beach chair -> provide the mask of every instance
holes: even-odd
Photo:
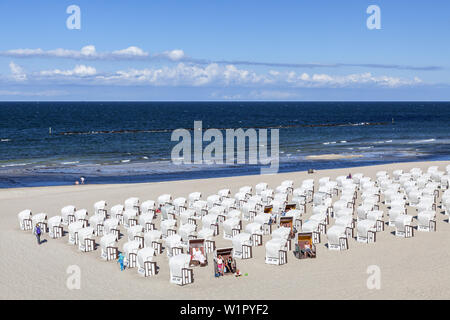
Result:
[[[137,225],[138,217],[138,212],[134,209],[126,209],[123,213],[123,220],[122,222],[125,228],[129,228],[129,227]]]
[[[179,227],[178,232],[182,239],[182,242],[187,245],[188,241],[192,239],[196,239],[197,238],[197,234],[196,232],[197,226],[192,224],[186,223],[188,224],[183,224]]]
[[[204,229],[211,229],[213,232],[213,236],[217,236],[219,233],[219,226],[218,219],[219,215],[217,214],[209,213],[209,214],[203,217],[202,218],[202,225]]]
[[[239,189],[239,192],[244,193],[245,193],[247,198],[248,198],[252,195],[253,189],[251,186],[244,186]]]
[[[68,238],[68,243],[73,245],[77,245],[79,241],[78,232],[78,231],[84,227],[84,222],[80,221],[75,221],[68,226],[69,237]]]
[[[32,214],[31,210],[27,209],[20,212],[19,211],[18,217],[20,230],[27,231],[32,231],[33,229],[32,222],[31,218]]]
[[[229,218],[224,221],[222,225],[223,231],[223,238],[227,240],[231,240],[235,235],[239,234],[241,229],[242,229],[242,223],[240,219],[238,218]]]
[[[263,203],[265,204],[269,204],[274,198],[274,190],[270,189],[266,189],[262,191],[261,192],[261,198]]]
[[[185,197],[178,197],[173,200],[173,203],[175,214],[178,215],[182,212],[186,210],[188,207],[188,203]]]
[[[357,240],[358,242],[369,243],[374,243],[376,240],[376,221],[370,220],[359,220],[356,227],[357,231]]]
[[[367,219],[370,220],[375,221],[376,223],[376,231],[379,232],[384,231],[384,221],[383,219],[384,215],[383,211],[377,210],[371,210],[367,215]]]
[[[123,248],[124,256],[125,256],[124,263],[127,267],[128,268],[135,268],[137,265],[137,253],[140,248],[141,243],[137,240],[133,240],[127,242],[123,244]]]
[[[225,208],[225,212],[228,212],[232,210],[236,210],[237,209],[236,200],[233,198],[222,198],[220,205]]]
[[[202,195],[202,193],[200,192],[193,192],[188,195],[188,205],[191,206],[193,205],[193,203],[201,199]]]
[[[124,203],[124,210],[126,211],[128,210],[133,211],[133,210],[137,212],[137,215],[141,214],[140,213],[140,199],[136,197],[131,197],[127,199],[126,199]]]
[[[147,200],[143,202],[142,202],[140,207],[140,211],[141,215],[144,214],[149,214],[153,216],[154,217],[157,209],[156,202],[152,200]]]
[[[206,202],[206,209],[210,209],[221,204],[221,198],[218,194],[215,194],[208,196]]]
[[[168,194],[162,194],[164,195],[160,195],[157,200],[158,207],[160,208],[166,205],[171,205],[172,203],[172,195]]]
[[[328,249],[331,250],[337,250],[339,251],[348,249],[348,241],[347,236],[346,227],[345,227],[338,225],[333,225],[327,232],[328,245]]]
[[[259,223],[255,222],[253,222],[246,225],[244,231],[245,233],[249,233],[251,236],[251,240],[252,246],[261,246],[263,243],[263,237],[262,239],[263,231],[263,225]]]
[[[233,258],[243,259],[247,259],[252,258],[252,243],[251,234],[244,232],[236,235],[232,238],[233,252]]]
[[[224,276],[229,275],[234,275],[237,270],[236,259],[232,258],[233,253],[233,249],[232,247],[228,247],[226,248],[219,248],[215,250],[214,255],[214,272],[215,276],[217,276],[221,274],[221,270],[218,269],[218,266],[217,261],[219,257],[222,258],[224,266],[223,274]],[[232,263],[228,263],[229,260]]]
[[[208,214],[208,201],[198,200],[194,202],[191,208],[191,209],[195,211],[195,215],[199,217],[201,217],[207,214]]]
[[[170,279],[170,283],[174,283],[183,286],[194,282],[193,274],[193,270],[189,266],[191,259],[191,255],[187,254],[181,254],[174,256],[169,259]]]
[[[151,230],[144,233],[144,247],[154,248],[156,254],[161,254],[162,252],[162,232],[158,230]]]
[[[74,215],[76,210],[75,206],[71,205],[70,205],[63,207],[61,210],[62,223],[65,225],[68,225],[76,221]]]
[[[311,258],[315,258],[317,257],[316,248],[314,241],[314,234],[310,232],[302,232],[304,233],[299,233],[297,236],[297,243],[295,244],[294,255],[296,258],[300,259]]]
[[[105,200],[100,200],[102,201],[95,202],[94,205],[94,215],[103,215],[104,219],[108,218],[107,217],[107,204]]]
[[[86,209],[79,209],[75,211],[74,215],[75,217],[75,221],[81,221],[83,222],[85,227],[88,225],[88,213]]]
[[[177,221],[175,220],[163,220],[162,222],[161,220],[160,228],[162,233],[162,237],[164,238],[171,235],[176,233],[176,229]]]
[[[142,226],[144,229],[144,231],[149,231],[155,229],[155,224],[153,223],[154,213],[150,212],[148,213],[144,213],[139,216],[138,220],[138,224]]]
[[[120,224],[123,224],[123,220],[124,206],[120,204],[116,205],[115,204],[112,208],[111,206],[111,217],[114,218],[118,219],[118,220]]]
[[[144,247],[144,228],[140,225],[135,225],[127,228],[127,237],[128,241],[132,241],[134,240],[139,241],[140,245],[140,249]]]
[[[302,214],[305,213],[301,210],[295,209],[291,210],[290,209],[287,213],[286,211],[285,217],[292,217],[293,221],[293,226],[298,230],[300,230],[302,225]]]
[[[188,242],[189,253],[191,256],[190,266],[197,266],[204,267],[208,265],[207,254],[207,252],[205,246],[205,239],[193,239]]]
[[[426,231],[424,232],[436,231],[436,215],[435,211],[423,211],[418,214],[417,218],[418,222],[418,231]]]
[[[112,234],[116,237],[116,241],[118,241],[119,240],[120,232],[118,228],[119,222],[120,221],[116,218],[111,218],[104,220],[103,227],[103,233],[104,235],[108,235]]]
[[[78,249],[83,252],[89,252],[95,250],[94,227],[85,227],[78,230]]]
[[[246,203],[247,199],[247,194],[244,192],[239,192],[234,195],[234,198],[238,207],[238,208],[242,208],[242,206]]]
[[[255,187],[255,191],[256,195],[260,195],[261,197],[261,194],[263,191],[268,189],[268,184],[263,182],[262,183],[258,183]]]
[[[184,253],[183,252],[183,248],[185,247],[182,243],[182,239],[180,235],[176,234],[175,234],[168,236],[164,239],[166,252],[167,256],[170,257]]]
[[[49,236],[52,238],[57,239],[55,238],[60,238],[63,236],[62,217],[60,216],[54,216],[49,219],[48,220],[48,224]]]
[[[287,263],[287,256],[288,248],[287,241],[282,238],[276,238],[268,241],[265,246],[265,263],[270,264],[278,265],[282,265]]]
[[[34,232],[34,229],[38,224],[41,230],[41,233],[46,233],[47,231],[47,214],[45,213],[39,213],[31,216],[32,229]]]
[[[138,274],[144,277],[147,277],[156,275],[157,271],[157,266],[155,261],[154,260],[155,254],[156,256],[155,251],[154,249],[150,247],[146,247],[141,249],[137,251],[137,270]]]
[[[93,227],[95,236],[102,236],[104,232],[104,223],[105,217],[102,213],[100,214],[95,214],[91,217],[89,219],[89,226]]]
[[[222,201],[226,198],[230,198],[231,197],[231,193],[230,189],[222,189],[220,190],[219,190],[217,194],[219,195],[221,201]]]
[[[199,218],[201,218],[201,216],[197,216],[197,214],[195,210],[193,209],[188,209],[180,213],[180,220],[182,224],[185,224],[190,223],[196,225],[196,220]]]
[[[109,261],[113,261],[117,259],[118,257],[118,248],[116,240],[116,236],[113,234],[106,234],[100,238],[101,258],[104,260]]]
[[[253,221],[254,218],[258,210],[257,209],[257,203],[252,201],[251,201],[244,203],[241,209],[242,213],[242,216],[243,220],[248,221]]]
[[[320,238],[321,231],[319,227],[319,222],[314,220],[306,220],[302,225],[302,233],[311,233],[312,235],[312,242],[313,244],[317,244],[321,242],[321,236]]]

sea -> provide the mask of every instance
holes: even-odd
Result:
[[[203,134],[208,128],[216,128],[225,134],[225,129],[279,130],[279,172],[286,172],[351,167],[410,161],[450,160],[450,102],[211,102],[0,102],[0,188],[60,185],[70,185],[83,176],[88,184],[148,182],[260,174],[264,164],[237,163],[229,164],[207,162],[200,164],[174,163],[171,155],[173,148],[180,142],[170,139],[175,129],[185,129],[193,134],[194,121],[202,121]],[[309,155],[341,154],[350,158],[328,160],[310,159]],[[208,145],[209,141],[204,141],[203,148]]]

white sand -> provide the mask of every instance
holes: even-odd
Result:
[[[450,299],[450,249],[450,226],[438,209],[436,233],[415,232],[415,237],[408,239],[398,238],[391,234],[392,228],[387,226],[384,232],[377,234],[377,242],[373,244],[361,244],[353,240],[349,241],[350,250],[343,252],[330,251],[325,247],[326,237],[322,237],[322,243],[318,245],[318,259],[297,260],[290,251],[287,264],[282,266],[264,264],[265,246],[253,248],[253,259],[238,262],[238,268],[249,275],[238,278],[231,276],[214,279],[211,253],[208,258],[210,266],[203,268],[194,268],[194,283],[183,287],[169,283],[168,259],[164,253],[156,258],[161,271],[157,276],[145,279],[138,276],[136,268],[121,272],[117,263],[103,261],[100,257],[100,249],[89,253],[78,252],[77,247],[67,244],[67,236],[58,240],[51,239],[46,235],[47,242],[39,246],[31,232],[20,231],[17,216],[18,211],[28,208],[34,213],[47,212],[49,217],[60,214],[60,210],[64,205],[73,204],[78,208],[85,208],[92,212],[94,201],[107,200],[109,208],[132,196],[140,197],[141,201],[157,198],[162,193],[171,193],[174,197],[185,196],[194,191],[201,191],[204,198],[224,187],[231,187],[233,194],[243,185],[254,185],[264,180],[274,189],[282,181],[288,179],[294,180],[297,187],[303,179],[342,175],[359,172],[374,178],[376,171],[383,170],[390,172],[397,168],[408,170],[414,167],[425,169],[432,165],[438,165],[442,171],[450,162],[414,163],[318,171],[310,176],[305,172],[288,173],[266,176],[253,176],[138,184],[95,185],[9,189],[0,190],[1,215],[0,236],[0,250],[2,257],[0,264],[0,299],[319,299]],[[78,265],[81,269],[81,290],[69,290],[66,286],[67,275],[66,270],[69,265]],[[366,283],[368,277],[367,268],[371,265],[378,265],[381,271],[381,290],[368,290]],[[220,235],[216,240],[217,247],[230,246],[232,241],[223,240]],[[270,238],[264,236],[264,243]],[[122,238],[120,246],[125,242]]]

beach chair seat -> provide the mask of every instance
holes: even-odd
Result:
[[[85,227],[78,230],[78,249],[83,252],[89,252],[95,250],[94,227]]]
[[[287,259],[288,245],[286,239],[280,238],[276,238],[268,241],[265,246],[265,263],[270,264],[278,265],[282,265],[287,263]]]
[[[156,202],[153,200],[147,200],[143,202],[142,202],[140,206],[140,211],[141,215],[144,214],[150,214],[153,216],[155,215],[157,207]]]
[[[346,227],[341,226],[337,225],[333,225],[327,232],[328,245],[328,249],[331,250],[347,250],[348,248],[348,242],[346,230]]]
[[[144,277],[152,276],[156,275],[157,269],[156,263],[153,258],[157,255],[156,254],[154,249],[150,247],[146,247],[141,249],[137,251],[137,270],[138,274]]]
[[[122,224],[127,228],[132,226],[137,225],[138,217],[138,212],[134,209],[126,209],[123,213]]]
[[[223,198],[220,204],[223,208],[224,207],[226,212],[229,212],[230,210],[237,209],[236,200],[233,198]]]
[[[136,197],[129,197],[131,198],[127,198],[124,203],[124,210],[133,210],[137,212],[139,215],[140,211],[140,199]]]
[[[105,235],[100,238],[101,258],[108,261],[115,260],[118,258],[118,248],[115,235],[113,234],[109,234]]]
[[[244,232],[236,235],[232,238],[233,254],[233,258],[246,259],[252,258],[252,243],[251,234]]]
[[[190,239],[195,239],[197,238],[197,234],[196,232],[197,226],[192,224],[186,223],[188,224],[183,224],[179,227],[178,232],[178,233],[181,237],[183,242],[187,244]]]
[[[140,242],[140,246],[141,248],[144,247],[144,227],[140,225],[135,225],[127,228],[127,237],[128,241],[132,241],[135,240]]]
[[[231,190],[229,189],[222,189],[217,192],[217,193],[222,201],[223,200],[226,198],[230,198],[231,196]]]
[[[231,240],[234,236],[235,235],[239,233],[242,228],[242,223],[240,219],[238,218],[229,218],[224,221],[222,225],[223,229],[223,238],[229,240]]]
[[[158,254],[162,253],[162,232],[159,230],[151,230],[144,233],[144,247],[154,248],[156,254]]]
[[[221,198],[218,194],[214,194],[209,196],[208,195],[206,202],[206,208],[209,209],[214,208],[212,207],[217,206],[221,204]]]
[[[70,205],[63,207],[61,210],[62,223],[65,225],[67,225],[73,222],[75,222],[75,217],[74,215],[76,210],[75,206],[71,205]]]
[[[171,205],[172,203],[172,195],[168,194],[163,194],[158,197],[157,202],[158,207],[160,208],[166,205]]]
[[[395,223],[395,235],[399,237],[409,238],[414,236],[413,228],[411,224],[412,223],[412,219],[413,217],[409,215],[400,215],[396,218]]]
[[[174,234],[169,236],[164,239],[166,249],[166,253],[168,257],[171,257],[175,255],[181,254],[183,253],[183,249],[185,246],[182,242],[182,237],[178,234]]]
[[[54,216],[48,219],[48,224],[49,236],[52,238],[60,238],[63,236],[62,217],[60,216]]]
[[[132,240],[127,242],[123,244],[122,251],[124,252],[125,260],[124,258],[124,263],[127,267],[128,268],[132,268],[136,267],[137,263],[137,253],[140,248],[140,241],[136,240]]]
[[[358,242],[369,243],[374,243],[376,240],[376,221],[365,219],[367,220],[359,220],[356,227],[357,231],[357,240]]]
[[[116,236],[116,240],[120,239],[119,238],[119,229],[118,231],[119,220],[116,218],[109,218],[103,221],[103,234],[106,235],[113,234]]]
[[[436,231],[436,212],[434,211],[423,211],[418,214],[417,218],[418,222],[418,230],[428,232],[432,231]]]
[[[196,220],[197,218],[201,218],[201,215],[197,216],[196,217],[197,213],[194,209],[188,209],[180,213],[180,220],[182,224],[193,223],[191,224],[196,224]]]
[[[94,203],[94,215],[103,215],[103,216],[106,220],[107,216],[107,203],[105,200],[101,200]]]
[[[261,196],[263,203],[267,204],[271,202],[274,198],[274,190],[270,189],[266,189],[266,190],[261,191]]]
[[[202,196],[202,193],[200,192],[193,192],[188,195],[188,202],[189,206],[191,205],[196,201],[201,200]]]
[[[174,256],[169,259],[170,279],[170,283],[174,283],[183,286],[194,282],[193,274],[193,270],[189,266],[191,259],[191,254],[180,254],[175,256]]]
[[[209,213],[209,214],[203,217],[202,220],[202,224],[203,228],[210,229],[213,231],[213,235],[216,236],[219,234],[219,224],[218,220],[219,215],[217,214]]]
[[[258,183],[255,187],[255,191],[256,195],[261,195],[262,191],[267,190],[268,188],[268,184],[263,182],[262,183]]]
[[[112,206],[110,212],[111,212],[110,216],[113,218],[114,218],[118,219],[120,224],[123,224],[123,220],[124,206],[120,204]]]
[[[22,210],[18,215],[19,225],[20,229],[24,231],[28,231],[33,230],[33,227],[31,218],[32,214],[31,210],[27,209],[26,210]]]
[[[38,224],[41,230],[41,233],[46,233],[47,231],[47,213],[38,213],[36,214],[31,216],[32,230],[34,231],[35,228]]]
[[[73,245],[77,245],[79,241],[78,232],[78,231],[84,227],[84,222],[80,221],[75,221],[68,226],[69,237],[68,238],[68,243]]]
[[[104,224],[105,216],[101,213],[99,214],[94,214],[94,215],[90,217],[88,221],[90,226],[93,227],[95,236],[102,236],[104,231]]]

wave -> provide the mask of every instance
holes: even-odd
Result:
[[[7,138],[3,139],[0,139],[0,142],[8,142],[12,140],[10,139],[5,139]]]
[[[433,139],[428,139],[413,141],[408,142],[408,144],[414,144],[423,143],[427,143],[436,141],[436,139],[432,138]]]

